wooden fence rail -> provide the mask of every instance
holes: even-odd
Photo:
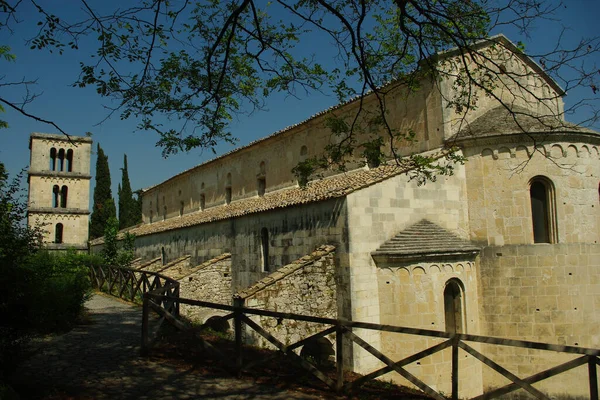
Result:
[[[535,383],[587,364],[590,400],[599,400],[598,391],[597,366],[600,362],[600,350],[595,349],[467,334],[455,334],[439,331],[369,323],[247,308],[236,298],[233,306],[183,298],[179,297],[179,283],[156,273],[144,272],[143,276],[117,271],[110,266],[105,272],[102,267],[90,273],[98,288],[105,287],[114,293],[115,282],[119,281],[118,293],[120,297],[124,292],[131,298],[137,293],[143,293],[143,308],[141,352],[147,354],[154,340],[151,336],[149,326],[149,311],[153,311],[160,316],[160,324],[166,321],[182,331],[190,328],[179,319],[179,305],[184,304],[191,306],[210,308],[230,312],[221,319],[228,320],[233,319],[235,339],[235,360],[227,360],[221,351],[203,340],[204,348],[218,356],[226,366],[238,374],[270,359],[254,360],[244,363],[242,347],[244,326],[251,329],[270,343],[276,348],[338,393],[349,392],[366,382],[390,372],[394,371],[435,399],[445,400],[444,396],[404,368],[408,365],[448,348],[452,349],[451,375],[452,400],[458,399],[460,378],[459,373],[459,348],[508,379],[511,383],[478,396],[473,399],[493,399],[522,388],[539,400],[550,398],[534,387]],[[524,378],[520,378],[474,348],[466,342],[540,350],[581,356],[574,359]],[[397,361],[392,360],[353,332],[353,328],[390,332],[434,338],[446,339],[440,343]],[[253,320],[249,316],[263,316],[275,318],[279,321],[288,320],[310,322],[324,325],[325,329],[295,343],[286,345]],[[295,350],[312,340],[335,333],[336,347],[336,376],[333,380],[316,366],[296,354]],[[382,362],[385,366],[353,381],[345,381],[344,369],[344,348],[347,341],[358,345]],[[131,291],[122,287],[127,284],[131,285]]]

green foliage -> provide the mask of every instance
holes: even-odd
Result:
[[[141,222],[141,209],[138,205],[138,200],[133,197],[133,195],[128,175],[127,156],[124,154],[124,166],[122,170],[122,178],[118,193],[119,211],[119,229],[122,229],[133,226]]]
[[[119,223],[116,218],[110,218],[107,222],[104,235],[104,246],[102,252],[102,256],[105,263],[114,266],[128,266],[135,258],[135,235],[129,233],[125,233],[122,239],[121,247],[119,244],[118,234],[119,228]]]
[[[103,236],[108,220],[116,217],[116,209],[111,189],[111,181],[108,158],[98,143],[97,150],[97,155],[95,185],[93,199],[93,208],[91,216],[90,229],[90,237],[93,239]]]

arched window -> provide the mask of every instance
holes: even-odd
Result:
[[[58,185],[54,185],[53,188],[53,197],[52,204],[53,208],[58,208],[60,203],[60,199],[59,201],[60,195],[60,189]]]
[[[306,145],[302,145],[300,151],[301,160],[302,160],[306,159],[308,152],[307,146]]]
[[[445,320],[446,332],[453,333],[465,333],[464,324],[464,315],[463,308],[464,300],[462,284],[458,279],[451,279],[446,284],[444,291],[444,302]]]
[[[205,208],[205,196],[206,195],[202,194],[200,196],[200,209],[202,212]]]
[[[541,176],[533,178],[530,183],[530,195],[533,235],[534,243],[557,243],[555,219],[554,190],[552,182],[548,179]]]
[[[68,190],[67,186],[62,186],[61,191],[61,196],[60,207],[62,208],[66,208],[67,206],[67,202]]]
[[[265,163],[261,162],[259,166],[259,173],[257,176],[257,191],[259,196],[263,196],[265,194],[266,188],[266,170]]]
[[[68,172],[72,172],[73,166],[73,150],[71,149],[69,149],[66,154],[66,168]]]
[[[58,170],[60,171],[64,171],[65,154],[65,150],[64,149],[60,149],[58,152],[58,159],[59,163]]]
[[[162,265],[165,265],[166,263],[166,255],[165,248],[163,247],[161,247],[161,261]]]
[[[54,242],[57,243],[63,243],[63,224],[61,223],[57,223],[55,227],[55,238]]]
[[[57,152],[56,148],[51,148],[50,151],[50,170],[52,171],[56,170]]]
[[[262,228],[260,233],[261,243],[262,272],[269,272],[269,234],[267,228]]]
[[[231,181],[232,181],[231,177],[231,173],[228,173],[227,176],[226,181],[225,194],[225,198],[226,204],[230,204],[232,200],[232,186]]]

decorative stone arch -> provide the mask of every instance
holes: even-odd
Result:
[[[443,293],[444,301],[445,331],[451,333],[466,333],[466,321],[465,292],[464,285],[460,279],[456,278],[451,278],[446,282]]]
[[[533,237],[533,243],[558,243],[558,237],[556,223],[556,213],[555,190],[553,182],[548,178],[544,176],[535,176],[529,182],[529,186],[531,209],[531,214]]]

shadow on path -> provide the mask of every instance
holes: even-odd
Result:
[[[25,399],[62,398],[49,396],[58,393],[66,399],[249,399],[316,399],[316,397],[296,392],[287,391],[232,378],[203,376],[191,366],[184,366],[162,360],[158,361],[139,357],[139,346],[141,330],[141,308],[104,295],[93,295],[86,305],[91,315],[91,324],[77,326],[66,334],[36,341],[34,354],[19,367],[12,377],[12,382]]]

